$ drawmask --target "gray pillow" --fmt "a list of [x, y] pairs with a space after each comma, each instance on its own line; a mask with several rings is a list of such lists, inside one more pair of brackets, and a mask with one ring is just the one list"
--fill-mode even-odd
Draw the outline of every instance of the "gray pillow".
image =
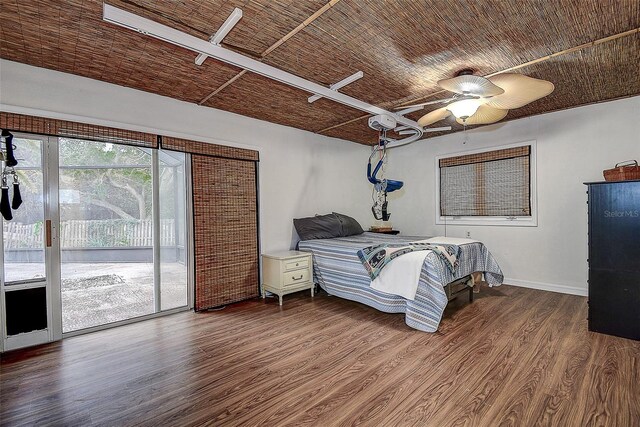
[[342, 228], [341, 236], [344, 237], [362, 234], [364, 231], [358, 221], [353, 218], [349, 216], [334, 212], [333, 213], [339, 220], [341, 224], [341, 230]]
[[341, 223], [337, 216], [333, 214], [329, 214], [325, 215], [320, 215], [313, 217], [302, 218], [293, 220], [294, 226], [301, 240], [323, 239], [330, 238], [340, 237], [342, 229]]

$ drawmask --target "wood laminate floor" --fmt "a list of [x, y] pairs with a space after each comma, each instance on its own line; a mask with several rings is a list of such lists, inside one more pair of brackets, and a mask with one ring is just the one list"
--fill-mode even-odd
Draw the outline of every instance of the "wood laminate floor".
[[305, 425], [430, 426], [475, 425], [640, 426], [640, 342], [587, 332], [586, 298], [506, 286], [482, 291], [471, 305], [460, 299], [448, 307], [438, 333], [430, 334], [407, 328], [402, 314], [384, 314], [366, 306], [322, 294], [312, 300], [306, 292], [287, 296], [281, 309], [273, 299], [238, 304], [217, 312], [179, 314], [73, 338], [36, 348], [7, 353], [2, 358], [1, 371], [0, 424], [5, 425], [215, 425], [301, 426]]

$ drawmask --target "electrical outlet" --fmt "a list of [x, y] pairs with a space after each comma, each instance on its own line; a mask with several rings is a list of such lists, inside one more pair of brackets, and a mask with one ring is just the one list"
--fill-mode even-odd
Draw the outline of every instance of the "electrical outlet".
[[470, 231], [466, 231], [466, 236], [467, 238], [471, 237], [471, 235]]

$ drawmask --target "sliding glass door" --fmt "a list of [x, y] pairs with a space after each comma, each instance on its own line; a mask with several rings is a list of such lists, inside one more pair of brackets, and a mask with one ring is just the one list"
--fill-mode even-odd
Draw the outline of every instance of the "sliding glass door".
[[[14, 138], [19, 165], [15, 168], [23, 199], [23, 205], [13, 211], [13, 220], [3, 219], [2, 254], [0, 258], [2, 310], [0, 316], [5, 350], [59, 339], [63, 334], [189, 306], [190, 219], [187, 215], [187, 158], [185, 154], [111, 143], [29, 135]], [[44, 312], [33, 309], [38, 304], [46, 306]], [[25, 340], [27, 331], [36, 338]], [[39, 318], [37, 326], [29, 324]], [[14, 312], [19, 321], [11, 320]]]

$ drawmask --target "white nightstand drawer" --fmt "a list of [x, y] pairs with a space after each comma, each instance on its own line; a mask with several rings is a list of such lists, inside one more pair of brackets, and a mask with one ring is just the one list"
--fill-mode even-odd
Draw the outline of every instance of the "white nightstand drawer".
[[284, 273], [284, 284], [283, 282], [284, 287], [293, 286], [307, 282], [309, 282], [310, 278], [309, 269], [303, 269], [301, 270], [297, 270]]
[[309, 258], [307, 257], [301, 257], [303, 258], [299, 258], [291, 260], [287, 260], [285, 263], [285, 271], [298, 270], [298, 269], [307, 268], [309, 265]]

